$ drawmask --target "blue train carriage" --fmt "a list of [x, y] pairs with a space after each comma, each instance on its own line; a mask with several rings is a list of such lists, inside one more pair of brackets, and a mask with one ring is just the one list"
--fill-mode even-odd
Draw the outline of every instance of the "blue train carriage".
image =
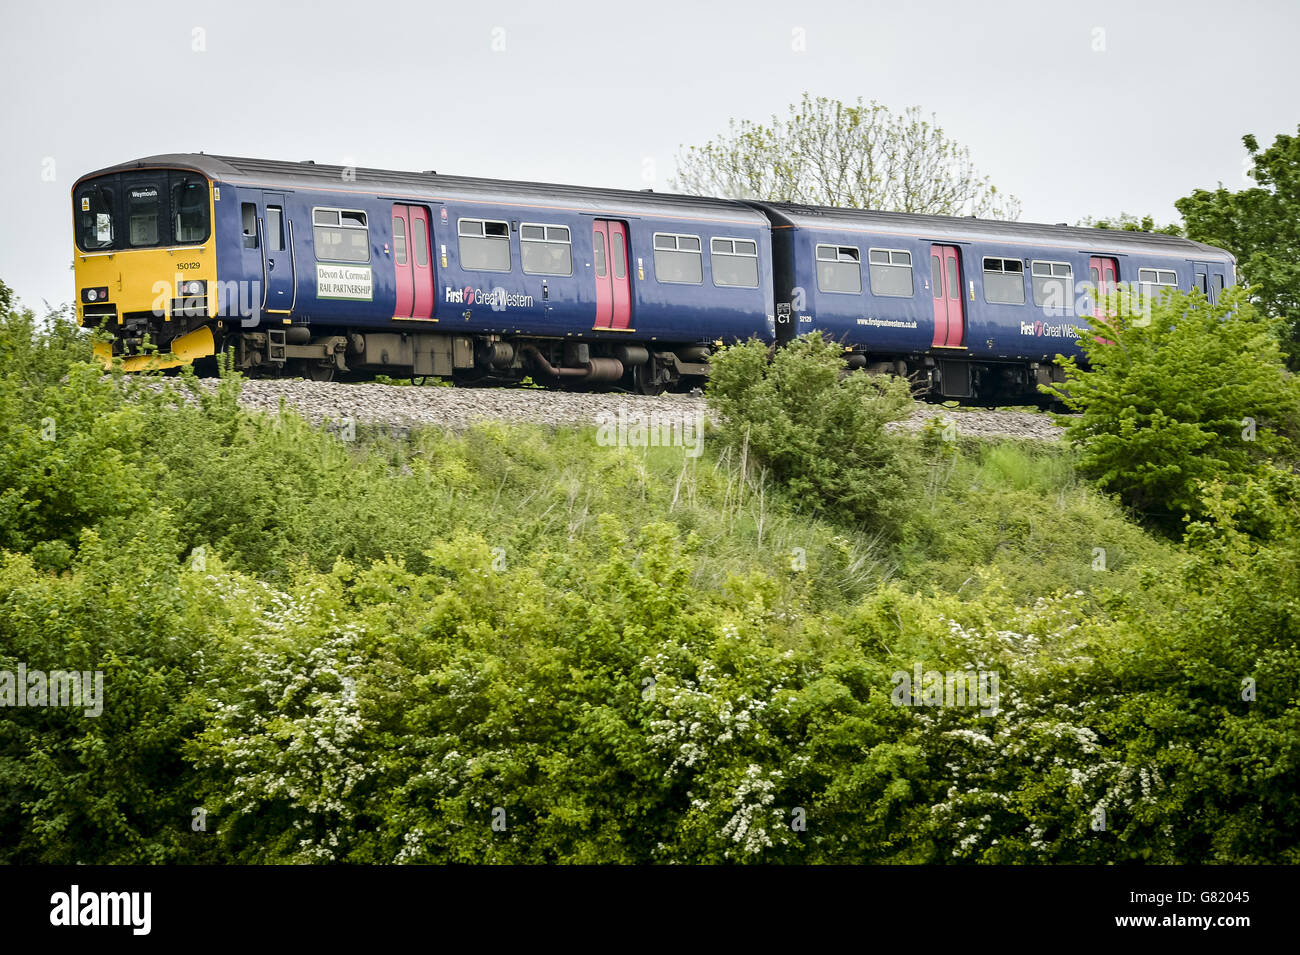
[[1148, 295], [1166, 287], [1199, 288], [1212, 302], [1234, 279], [1234, 260], [1226, 251], [1181, 238], [1166, 235], [940, 216], [927, 216], [754, 202], [772, 220], [778, 339], [783, 340], [817, 330], [844, 344], [850, 365], [909, 377], [933, 396], [1000, 401], [1037, 397], [1037, 385], [1063, 380], [1055, 355], [1081, 356], [1076, 336], [1093, 310], [1093, 292], [1129, 282]]
[[[101, 189], [104, 245], [96, 249], [137, 280], [108, 290], [85, 319], [114, 331], [113, 356], [126, 356], [129, 368], [191, 361], [229, 349], [238, 368], [253, 373], [293, 373], [326, 380], [339, 371], [514, 381], [528, 375], [553, 383], [619, 383], [648, 393], [703, 379], [709, 352], [721, 342], [774, 335], [770, 226], [765, 215], [739, 202], [641, 192], [596, 189], [201, 155], [157, 156], [84, 176], [74, 191], [74, 211], [86, 190]], [[165, 185], [176, 176], [202, 194], [205, 219], [183, 234]], [[144, 213], [122, 197], [123, 183], [162, 182], [149, 230], [138, 221]], [[161, 303], [141, 290], [171, 285], [176, 295]], [[142, 353], [144, 336], [173, 355], [150, 358]]]

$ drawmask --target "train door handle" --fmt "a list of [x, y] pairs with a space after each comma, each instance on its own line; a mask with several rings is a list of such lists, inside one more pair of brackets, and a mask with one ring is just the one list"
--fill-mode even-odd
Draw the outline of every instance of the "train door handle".
[[275, 264], [274, 259], [268, 259], [268, 270], [274, 270]]

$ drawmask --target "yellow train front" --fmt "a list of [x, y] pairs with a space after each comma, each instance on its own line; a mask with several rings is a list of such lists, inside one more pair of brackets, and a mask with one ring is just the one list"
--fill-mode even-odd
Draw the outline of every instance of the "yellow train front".
[[213, 232], [214, 194], [212, 182], [199, 171], [129, 163], [80, 178], [73, 189], [77, 318], [81, 326], [104, 328], [113, 340], [96, 344], [96, 353], [107, 365], [115, 356], [123, 359], [127, 371], [172, 367], [215, 354], [216, 315], [217, 255]]

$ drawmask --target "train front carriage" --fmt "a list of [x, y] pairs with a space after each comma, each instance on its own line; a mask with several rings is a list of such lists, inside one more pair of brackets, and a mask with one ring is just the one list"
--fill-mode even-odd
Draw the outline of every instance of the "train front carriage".
[[124, 164], [83, 177], [74, 188], [80, 320], [109, 331], [111, 343], [98, 345], [102, 359], [123, 358], [128, 370], [173, 366], [228, 351], [237, 368], [255, 374], [295, 374], [324, 379], [339, 373], [448, 376], [463, 380], [519, 380], [527, 375], [553, 383], [623, 385], [647, 392], [703, 380], [710, 351], [720, 342], [774, 337], [770, 226], [765, 215], [741, 203], [723, 200], [499, 181], [198, 155], [176, 155]]

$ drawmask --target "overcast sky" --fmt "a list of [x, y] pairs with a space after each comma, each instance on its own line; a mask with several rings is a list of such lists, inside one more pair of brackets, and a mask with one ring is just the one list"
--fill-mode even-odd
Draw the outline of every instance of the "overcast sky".
[[33, 308], [72, 300], [70, 186], [77, 176], [109, 164], [159, 153], [192, 151], [632, 188], [665, 188], [681, 145], [705, 142], [735, 116], [764, 120], [807, 91], [850, 101], [862, 96], [897, 109], [918, 104], [970, 151], [977, 167], [1023, 202], [1022, 220], [1054, 222], [1129, 212], [1174, 220], [1173, 201], [1196, 187], [1245, 186], [1242, 135], [1253, 131], [1264, 145], [1300, 123], [1300, 4], [1294, 0], [1038, 2], [743, 2], [408, 2], [65, 2], [5, 0], [0, 8], [0, 276]]

